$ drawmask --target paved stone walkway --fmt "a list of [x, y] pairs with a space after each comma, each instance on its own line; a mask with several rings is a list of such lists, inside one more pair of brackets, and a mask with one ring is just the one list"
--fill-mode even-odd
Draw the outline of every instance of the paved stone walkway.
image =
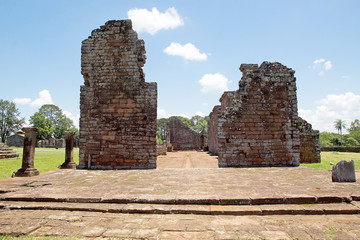
[[281, 239], [340, 239], [344, 240], [360, 238], [360, 215], [319, 215], [312, 216], [305, 215], [247, 216], [228, 216], [224, 215], [216, 216], [174, 214], [170, 215], [138, 214], [125, 214], [71, 211], [54, 211], [44, 210], [40, 211], [12, 210], [0, 210], [0, 234], [10, 234], [15, 235], [26, 234], [37, 237], [50, 236], [76, 236], [85, 238], [156, 239]]
[[157, 169], [170, 168], [218, 168], [218, 162], [216, 156], [211, 156], [210, 154], [198, 151], [179, 151], [177, 152], [168, 152], [166, 156], [162, 155], [158, 156], [157, 161]]
[[118, 238], [183, 239], [259, 239], [263, 237], [270, 239], [360, 239], [360, 172], [357, 170], [357, 183], [331, 183], [331, 171], [310, 169], [305, 167], [289, 168], [215, 168], [216, 157], [200, 152], [175, 152], [159, 158], [159, 169], [149, 170], [93, 171], [81, 170], [58, 170], [30, 178], [15, 178], [0, 181], [0, 234], [27, 234], [37, 236], [68, 236]]

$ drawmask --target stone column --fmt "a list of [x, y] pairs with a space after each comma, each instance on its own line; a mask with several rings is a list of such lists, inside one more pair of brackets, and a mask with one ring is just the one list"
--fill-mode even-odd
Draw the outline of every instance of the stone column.
[[26, 127], [22, 129], [25, 133], [23, 152], [22, 168], [18, 170], [15, 174], [15, 176], [20, 177], [29, 177], [39, 175], [39, 171], [38, 170], [34, 168], [34, 159], [36, 140], [36, 133], [38, 129], [35, 127]]
[[76, 169], [76, 164], [73, 160], [73, 144], [75, 132], [65, 132], [66, 144], [65, 162], [62, 164], [60, 168], [63, 169]]

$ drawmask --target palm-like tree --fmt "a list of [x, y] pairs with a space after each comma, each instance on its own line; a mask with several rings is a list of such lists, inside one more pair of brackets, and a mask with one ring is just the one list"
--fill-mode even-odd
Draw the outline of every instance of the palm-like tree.
[[339, 134], [341, 135], [341, 145], [343, 145], [342, 134], [342, 130], [346, 128], [346, 124], [344, 120], [339, 119], [334, 121], [334, 125], [335, 129], [337, 129]]

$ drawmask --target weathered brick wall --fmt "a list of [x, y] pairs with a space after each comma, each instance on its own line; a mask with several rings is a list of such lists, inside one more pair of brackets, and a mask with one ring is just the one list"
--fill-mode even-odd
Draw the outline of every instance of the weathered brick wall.
[[320, 148], [319, 131], [315, 130], [312, 129], [312, 125], [303, 119], [299, 117], [298, 120], [298, 126], [300, 137], [300, 163], [319, 163], [321, 162], [321, 158], [320, 153], [321, 153]]
[[91, 159], [91, 169], [147, 168], [156, 168], [157, 88], [156, 83], [146, 83], [142, 69], [146, 59], [144, 41], [138, 40], [136, 32], [132, 30], [132, 24], [130, 20], [121, 21], [109, 21], [98, 29], [93, 30], [90, 37], [82, 42], [81, 72], [84, 78], [84, 84], [81, 88], [80, 101], [80, 159], [79, 168], [88, 168], [88, 159]]
[[157, 150], [157, 156], [162, 155], [167, 155], [167, 147], [166, 143], [162, 144], [159, 144], [156, 146]]
[[24, 134], [14, 134], [16, 135], [9, 136], [7, 139], [7, 144], [8, 146], [23, 147], [24, 143]]
[[63, 139], [48, 139], [46, 140], [41, 140], [37, 141], [36, 146], [36, 147], [43, 148], [65, 148], [65, 140]]
[[167, 123], [166, 128], [169, 135], [170, 144], [172, 145], [174, 151], [175, 150], [199, 150], [203, 148], [202, 140], [201, 139], [201, 135], [197, 133], [193, 130], [188, 127], [180, 120], [176, 118], [173, 118]]
[[217, 106], [219, 105], [215, 106], [209, 116], [208, 127], [208, 151], [214, 154], [217, 154], [218, 152], [218, 114], [219, 116], [221, 106]]
[[296, 82], [293, 70], [284, 66], [279, 63], [264, 62], [259, 68], [257, 64], [241, 64], [240, 69], [243, 74], [242, 78], [239, 82], [239, 90], [232, 92], [225, 92], [220, 100], [221, 104], [221, 112], [218, 118], [218, 158], [220, 167], [277, 166], [298, 166], [300, 155], [299, 150], [300, 146], [299, 131], [297, 127], [298, 116], [297, 111]]

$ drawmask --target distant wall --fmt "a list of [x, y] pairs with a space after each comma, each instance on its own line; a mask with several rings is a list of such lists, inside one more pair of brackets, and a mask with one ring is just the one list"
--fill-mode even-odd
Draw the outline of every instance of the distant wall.
[[315, 130], [312, 129], [312, 125], [303, 119], [299, 117], [298, 120], [298, 126], [300, 138], [300, 163], [320, 163], [321, 161], [320, 150], [319, 131]]
[[157, 152], [157, 156], [162, 155], [166, 155], [167, 153], [167, 144], [165, 143], [163, 144], [159, 144], [156, 146]]
[[198, 150], [203, 149], [204, 145], [204, 140], [201, 139], [201, 135], [197, 133], [193, 130], [188, 127], [178, 119], [176, 118], [172, 118], [167, 124], [166, 130], [168, 131], [170, 143], [173, 148], [173, 150]]
[[43, 148], [65, 148], [65, 140], [63, 139], [51, 139], [47, 140], [39, 140], [36, 145], [36, 147]]
[[10, 146], [19, 147], [23, 147], [24, 143], [24, 137], [23, 135], [15, 134], [16, 135], [9, 136], [7, 139], [7, 145]]
[[321, 151], [328, 151], [345, 152], [354, 152], [359, 153], [360, 151], [360, 146], [336, 146], [334, 147], [321, 147]]
[[208, 124], [208, 151], [214, 154], [217, 154], [218, 152], [218, 116], [220, 112], [220, 106], [215, 106], [210, 114]]

